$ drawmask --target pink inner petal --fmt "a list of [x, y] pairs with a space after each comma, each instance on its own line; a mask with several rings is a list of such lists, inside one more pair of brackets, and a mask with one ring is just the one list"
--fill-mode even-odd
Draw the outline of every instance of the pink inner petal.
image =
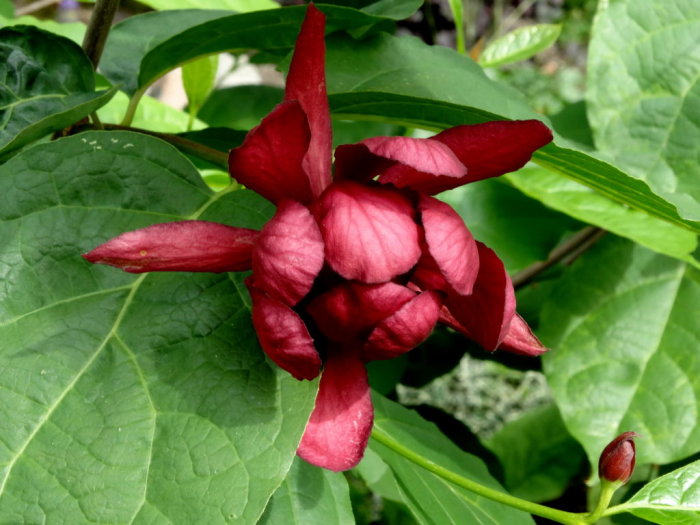
[[302, 165], [302, 161], [309, 146], [310, 134], [306, 116], [299, 103], [293, 100], [279, 105], [255, 128], [250, 131], [242, 145], [229, 153], [229, 172], [236, 180], [276, 204], [285, 199], [292, 199], [306, 204], [310, 203], [313, 199], [308, 177]]
[[434, 194], [472, 182], [501, 175], [519, 169], [530, 159], [534, 151], [552, 141], [552, 133], [544, 124], [537, 120], [525, 121], [497, 121], [474, 125], [459, 126], [443, 131], [431, 139], [447, 145], [467, 168], [467, 174], [459, 178], [446, 177], [411, 167], [396, 165], [387, 170], [379, 179], [381, 183], [391, 183], [398, 187], [406, 187], [429, 194]]
[[307, 462], [334, 471], [342, 471], [355, 467], [362, 458], [371, 432], [373, 421], [373, 410], [367, 376], [363, 363], [352, 349], [331, 348], [328, 355], [321, 378], [316, 403], [297, 451], [298, 455]]
[[391, 359], [411, 350], [427, 339], [437, 322], [441, 306], [441, 300], [437, 293], [430, 291], [420, 294], [404, 305], [392, 315], [378, 324], [371, 334], [368, 341], [363, 350], [363, 356], [366, 360]]
[[415, 293], [403, 286], [390, 282], [378, 284], [365, 284], [354, 282], [346, 282], [317, 297], [308, 305], [307, 310], [311, 315], [322, 333], [332, 340], [338, 342], [345, 342], [365, 339], [375, 324], [389, 316], [414, 297]]
[[459, 215], [447, 204], [426, 195], [421, 195], [419, 203], [419, 209], [425, 233], [426, 242], [430, 253], [445, 279], [458, 294], [467, 295], [471, 293], [478, 273], [479, 265], [479, 255], [475, 240]]
[[463, 177], [467, 171], [465, 167], [455, 155], [449, 147], [437, 141], [429, 139], [419, 139], [408, 137], [373, 137], [357, 144], [341, 146], [336, 150], [336, 178], [347, 178], [361, 181], [370, 179], [388, 168], [391, 164], [387, 160], [397, 162], [413, 169], [437, 175], [444, 175], [448, 177]]
[[516, 313], [513, 318], [508, 331], [504, 339], [497, 350], [503, 350], [523, 355], [534, 356], [540, 355], [548, 350], [539, 340], [534, 334], [526, 322], [520, 315]]
[[263, 228], [253, 251], [252, 266], [255, 278], [255, 284], [272, 296], [283, 301], [290, 306], [297, 304], [310, 290], [323, 265], [324, 257], [324, 249], [322, 237], [313, 217], [306, 207], [296, 202], [286, 200], [281, 203], [275, 215]]
[[325, 192], [314, 208], [326, 248], [326, 258], [331, 267], [343, 277], [369, 283], [385, 282], [410, 270], [420, 256], [420, 248], [418, 242], [418, 227], [414, 220], [414, 211], [410, 200], [401, 193], [390, 188], [364, 185], [351, 181], [343, 181], [334, 184]]
[[481, 243], [477, 242], [480, 262], [479, 272], [471, 296], [461, 296], [454, 294], [448, 295], [446, 304], [455, 320], [463, 327], [470, 337], [487, 350], [492, 351], [496, 349], [506, 336], [515, 312], [515, 296], [511, 281], [502, 263], [494, 252]]
[[321, 367], [321, 360], [305, 325], [301, 318], [290, 308], [281, 302], [268, 296], [247, 281], [253, 304], [252, 311], [253, 323], [261, 346], [270, 359], [298, 380], [315, 378], [319, 374]]
[[331, 182], [331, 160], [332, 150], [330, 113], [326, 89], [325, 68], [325, 15], [310, 3], [296, 43], [286, 82], [285, 100], [298, 100], [307, 116], [311, 137], [307, 152], [303, 160], [304, 171], [308, 174], [312, 195], [317, 198]]
[[217, 223], [204, 221], [180, 221], [176, 222], [156, 224], [142, 229], [124, 233], [97, 247], [82, 257], [93, 263], [112, 265], [132, 273], [163, 271], [218, 272], [249, 270], [251, 266], [251, 254], [258, 231], [232, 227]]

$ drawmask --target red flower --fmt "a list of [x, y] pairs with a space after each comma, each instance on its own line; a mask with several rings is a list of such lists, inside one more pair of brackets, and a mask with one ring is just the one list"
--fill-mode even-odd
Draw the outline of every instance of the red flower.
[[316, 404], [297, 453], [311, 463], [334, 470], [350, 469], [361, 459], [372, 429], [373, 413], [364, 363], [371, 360], [393, 358], [415, 347], [428, 337], [438, 320], [472, 338], [489, 351], [499, 348], [534, 356], [546, 351], [516, 312], [513, 287], [501, 261], [490, 249], [475, 241], [455, 210], [430, 195], [470, 182], [500, 175], [519, 168], [529, 160], [533, 151], [551, 141], [551, 132], [538, 121], [493, 122], [449, 129], [429, 139], [378, 137], [335, 149], [335, 178], [331, 180], [331, 125], [325, 85], [325, 16], [311, 4], [298, 38], [287, 81], [285, 101], [278, 105], [228, 158], [232, 177], [277, 205], [277, 212], [260, 232], [199, 221], [161, 224], [121, 235], [84, 255], [90, 262], [110, 264], [132, 272], [175, 270], [206, 271], [253, 271], [247, 282], [253, 303], [252, 318], [262, 348], [273, 361], [298, 379], [313, 379], [323, 370]]

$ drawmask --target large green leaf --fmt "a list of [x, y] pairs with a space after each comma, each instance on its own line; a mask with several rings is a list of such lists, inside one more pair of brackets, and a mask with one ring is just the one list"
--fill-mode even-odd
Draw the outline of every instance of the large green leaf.
[[140, 3], [147, 5], [156, 10], [196, 9], [225, 9], [238, 12], [245, 12], [276, 8], [280, 5], [272, 0], [142, 0]]
[[[543, 118], [531, 110], [518, 95], [511, 90], [489, 80], [477, 65], [468, 58], [446, 48], [430, 47], [413, 38], [398, 38], [382, 34], [360, 42], [339, 36], [328, 39], [327, 71], [331, 105], [334, 114], [345, 118], [376, 119], [436, 130], [456, 125], [506, 118], [513, 119]], [[543, 166], [591, 187], [603, 196], [695, 232], [700, 232], [700, 224], [682, 220], [674, 207], [650, 191], [647, 184], [628, 175], [609, 163], [577, 149], [565, 140], [557, 137], [554, 143], [536, 152], [534, 160]]]
[[[101, 69], [106, 76], [130, 95], [150, 84], [168, 71], [192, 59], [211, 54], [229, 51], [252, 49], [265, 50], [291, 50], [295, 42], [306, 10], [305, 5], [286, 8], [232, 15], [225, 11], [199, 10], [188, 10], [155, 12], [130, 18], [114, 27], [110, 34], [101, 63]], [[319, 6], [327, 16], [327, 32], [368, 27], [386, 20], [357, 10], [336, 6]]]
[[0, 30], [0, 157], [6, 156], [13, 151], [52, 132], [60, 130], [78, 121], [106, 103], [114, 95], [115, 90], [95, 92], [94, 77], [91, 63], [78, 45], [65, 38], [28, 26], [6, 27]]
[[618, 507], [646, 520], [661, 525], [692, 525], [700, 522], [700, 461], [697, 461], [654, 480], [645, 486], [624, 504]]
[[549, 501], [560, 497], [569, 485], [573, 477], [580, 471], [586, 456], [579, 445], [567, 432], [557, 408], [553, 405], [547, 405], [527, 413], [518, 419], [508, 423], [483, 444], [499, 458], [505, 474], [504, 484], [513, 495], [532, 501]]
[[309, 464], [297, 457], [294, 461], [285, 481], [274, 494], [259, 522], [260, 525], [338, 525], [345, 524], [350, 525], [355, 523], [351, 506], [347, 482], [342, 473], [332, 472]]
[[698, 236], [692, 232], [650, 215], [628, 207], [595, 193], [589, 188], [573, 180], [558, 175], [535, 165], [530, 165], [515, 173], [506, 176], [507, 180], [524, 193], [540, 201], [547, 206], [581, 220], [608, 230], [618, 235], [631, 239], [655, 251], [698, 265], [696, 250]]
[[533, 24], [516, 29], [489, 43], [479, 57], [479, 63], [484, 67], [496, 67], [527, 59], [549, 47], [557, 40], [561, 31], [561, 26], [556, 24]]
[[[110, 32], [103, 53], [100, 63], [100, 70], [113, 84], [118, 85], [120, 89], [131, 95], [139, 88], [138, 79], [140, 64], [144, 56], [161, 43], [180, 34], [188, 29], [202, 24], [210, 20], [230, 15], [231, 11], [190, 9], [159, 12], [153, 12], [131, 17], [115, 25]], [[178, 66], [176, 62], [172, 67]]]
[[605, 445], [623, 431], [636, 431], [644, 437], [638, 440], [638, 461], [664, 464], [684, 458], [700, 450], [700, 367], [698, 309], [700, 302], [700, 271], [626, 241], [608, 236], [577, 261], [553, 289], [541, 317], [539, 334], [552, 351], [544, 355], [543, 362], [548, 381], [568, 429], [583, 445], [590, 459], [594, 464]]
[[[369, 445], [391, 468], [405, 498], [405, 502], [420, 523], [443, 525], [448, 523], [501, 524], [529, 524], [534, 523], [529, 515], [467, 491], [422, 468], [373, 438]], [[491, 477], [483, 463], [476, 457], [462, 451], [439, 431], [432, 423], [428, 423], [415, 413], [379, 395], [373, 395], [376, 431], [434, 463], [489, 487], [502, 490], [496, 481]]]
[[691, 220], [700, 220], [700, 186], [698, 182], [700, 159], [700, 74], [700, 3], [695, 0], [614, 0], [602, 2], [593, 27], [588, 66], [587, 98], [590, 118], [597, 146], [631, 175], [647, 182], [652, 190], [677, 206], [681, 216]]
[[0, 523], [198, 523], [255, 522], [287, 473], [313, 402], [316, 383], [298, 382], [267, 363], [257, 345], [245, 294], [234, 274], [165, 273], [136, 276], [107, 267], [89, 265], [79, 254], [123, 231], [158, 222], [195, 217], [249, 227], [260, 227], [273, 211], [271, 206], [249, 191], [210, 193], [190, 163], [172, 147], [154, 138], [127, 132], [92, 132], [29, 148], [0, 167], [0, 191], [5, 197], [0, 228], [3, 286], [0, 292], [0, 406], [4, 408], [0, 428]]

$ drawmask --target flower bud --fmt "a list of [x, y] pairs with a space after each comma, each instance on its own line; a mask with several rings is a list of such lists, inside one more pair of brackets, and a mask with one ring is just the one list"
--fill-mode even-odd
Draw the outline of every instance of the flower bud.
[[624, 432], [607, 445], [601, 454], [599, 462], [599, 477], [603, 480], [614, 482], [624, 483], [631, 477], [635, 464], [635, 446], [633, 438], [640, 436], [634, 432]]

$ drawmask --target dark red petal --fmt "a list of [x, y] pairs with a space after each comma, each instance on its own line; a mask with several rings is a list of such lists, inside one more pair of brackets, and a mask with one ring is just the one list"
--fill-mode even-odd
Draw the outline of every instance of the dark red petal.
[[398, 187], [406, 187], [429, 194], [435, 194], [467, 183], [501, 175], [519, 169], [530, 159], [534, 151], [547, 144], [552, 140], [551, 131], [537, 119], [525, 121], [497, 121], [474, 125], [457, 126], [444, 131], [431, 138], [448, 146], [468, 169], [466, 176], [457, 179], [433, 174], [399, 165], [390, 168], [378, 179], [383, 183], [391, 183]]
[[621, 434], [606, 446], [599, 459], [599, 477], [603, 480], [610, 482], [626, 483], [629, 479], [634, 471], [636, 456], [635, 444], [633, 438], [641, 437], [638, 433], [628, 431]]
[[301, 318], [290, 308], [281, 302], [268, 296], [263, 292], [257, 289], [247, 282], [253, 303], [252, 310], [253, 323], [261, 346], [270, 359], [297, 379], [313, 379], [319, 374], [321, 367], [321, 360], [305, 325]]
[[419, 294], [405, 304], [393, 314], [378, 324], [371, 334], [368, 341], [363, 350], [363, 356], [364, 360], [389, 359], [394, 358], [414, 348], [424, 341], [431, 333], [438, 319], [441, 306], [441, 301], [437, 293], [430, 291]]
[[496, 349], [505, 338], [515, 312], [515, 296], [511, 281], [502, 263], [494, 252], [481, 243], [477, 242], [480, 264], [479, 271], [472, 294], [468, 296], [461, 296], [454, 294], [448, 295], [446, 302], [447, 307], [458, 323], [464, 327], [470, 338], [474, 340], [487, 350], [492, 351]]
[[332, 151], [330, 114], [326, 89], [325, 70], [325, 15], [310, 3], [296, 43], [286, 82], [285, 100], [298, 100], [306, 115], [311, 133], [311, 139], [303, 163], [304, 170], [308, 174], [312, 195], [317, 198], [331, 182], [331, 155]]
[[335, 471], [347, 470], [357, 465], [363, 456], [371, 431], [373, 420], [373, 410], [367, 376], [363, 363], [353, 351], [332, 348], [329, 352], [321, 378], [316, 403], [297, 451], [301, 458], [312, 464]]
[[387, 164], [386, 160], [394, 161], [422, 172], [457, 178], [465, 175], [467, 170], [455, 155], [449, 147], [437, 141], [429, 139], [419, 139], [407, 137], [374, 137], [353, 145], [341, 146], [336, 149], [336, 178], [348, 178], [362, 181], [371, 179], [392, 164]]
[[403, 305], [415, 297], [415, 293], [403, 286], [390, 282], [378, 284], [365, 284], [354, 282], [346, 282], [317, 297], [308, 305], [307, 310], [313, 318], [322, 333], [332, 340], [338, 342], [364, 340], [377, 323], [394, 313]]
[[306, 207], [294, 201], [282, 201], [275, 215], [261, 230], [253, 251], [252, 266], [256, 285], [272, 296], [292, 307], [308, 293], [323, 265], [324, 249], [322, 237], [314, 218]]
[[418, 227], [414, 220], [414, 211], [410, 200], [398, 191], [386, 187], [368, 186], [350, 181], [342, 181], [331, 186], [320, 199], [314, 209], [326, 247], [326, 259], [332, 268], [343, 277], [369, 283], [387, 281], [411, 269], [421, 255], [418, 240]]
[[508, 331], [504, 339], [497, 350], [503, 350], [523, 355], [532, 356], [540, 355], [548, 350], [538, 339], [532, 332], [525, 320], [516, 312], [513, 318]]
[[233, 271], [242, 271], [250, 269], [253, 244], [258, 235], [257, 231], [204, 221], [182, 221], [158, 224], [122, 234], [102, 244], [83, 256], [87, 261], [117, 267], [132, 273], [163, 271], [218, 272]]
[[302, 166], [302, 160], [309, 146], [310, 134], [306, 116], [299, 103], [294, 101], [280, 103], [268, 116], [263, 119], [260, 125], [250, 131], [241, 146], [230, 151], [229, 158], [229, 172], [234, 179], [276, 204], [285, 198], [299, 201], [306, 204], [310, 203], [313, 199], [308, 177]]
[[467, 295], [471, 293], [478, 273], [479, 265], [479, 255], [475, 240], [465, 225], [461, 217], [447, 204], [426, 195], [421, 195], [418, 208], [420, 212], [425, 234], [426, 243], [430, 253], [445, 279], [458, 294]]

